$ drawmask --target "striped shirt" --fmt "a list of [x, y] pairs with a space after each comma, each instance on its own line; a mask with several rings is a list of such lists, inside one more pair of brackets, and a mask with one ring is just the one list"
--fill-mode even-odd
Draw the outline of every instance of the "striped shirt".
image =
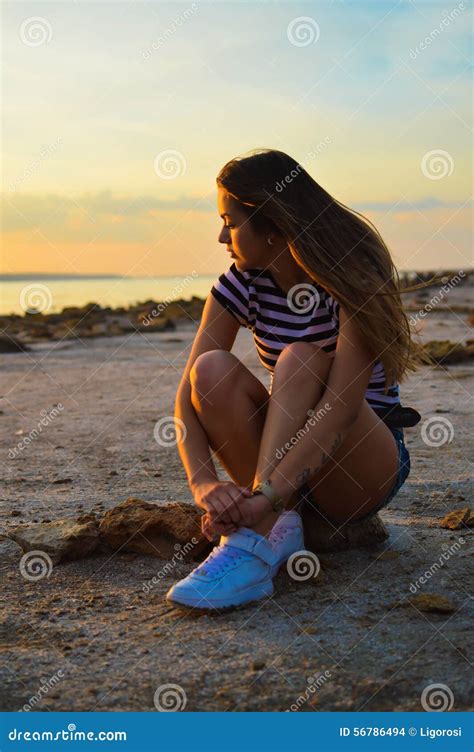
[[[328, 354], [335, 353], [339, 328], [339, 314], [340, 304], [321, 286], [313, 280], [310, 288], [307, 282], [295, 287], [294, 293], [286, 295], [276, 282], [269, 270], [256, 268], [240, 272], [234, 262], [227, 271], [220, 275], [210, 292], [237, 320], [241, 326], [247, 327], [252, 331], [260, 362], [271, 374], [271, 386], [273, 382], [273, 373], [279, 354], [286, 345], [295, 341], [303, 341], [315, 343]], [[385, 373], [382, 361], [376, 360], [365, 395], [366, 400], [376, 412], [400, 403], [399, 384], [392, 384], [387, 394], [383, 393], [385, 385]], [[298, 296], [298, 286], [302, 291], [310, 289], [311, 297]]]

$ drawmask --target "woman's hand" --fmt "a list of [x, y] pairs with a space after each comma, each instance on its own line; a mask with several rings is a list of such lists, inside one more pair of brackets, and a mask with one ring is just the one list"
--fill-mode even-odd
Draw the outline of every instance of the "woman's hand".
[[196, 504], [206, 512], [202, 519], [202, 529], [206, 537], [232, 532], [243, 524], [240, 509], [240, 505], [246, 497], [251, 497], [252, 493], [246, 486], [238, 486], [231, 481], [212, 481], [199, 485], [194, 491], [194, 497]]
[[266, 495], [262, 494], [258, 494], [250, 498], [246, 498], [240, 503], [239, 508], [241, 515], [241, 525], [251, 528], [257, 524], [272, 511], [271, 503]]
[[201, 522], [203, 534], [210, 540], [220, 535], [228, 535], [236, 531], [238, 527], [243, 526], [251, 528], [263, 519], [271, 510], [271, 505], [267, 497], [262, 494], [242, 499], [239, 504], [239, 510], [241, 517], [240, 523], [237, 525], [233, 523], [225, 522], [214, 516], [210, 513], [206, 513], [202, 518]]

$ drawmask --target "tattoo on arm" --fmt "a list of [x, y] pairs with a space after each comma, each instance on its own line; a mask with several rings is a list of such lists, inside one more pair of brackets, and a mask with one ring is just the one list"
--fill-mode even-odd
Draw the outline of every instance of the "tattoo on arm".
[[295, 480], [298, 488], [302, 485], [325, 464], [341, 445], [342, 437], [339, 432], [334, 439], [328, 452], [322, 449], [322, 457], [320, 463], [312, 470], [309, 468], [305, 468], [302, 472], [297, 475]]
[[301, 473], [296, 476], [296, 482], [298, 487], [299, 487], [305, 483], [310, 476], [311, 473], [310, 468], [305, 468]]

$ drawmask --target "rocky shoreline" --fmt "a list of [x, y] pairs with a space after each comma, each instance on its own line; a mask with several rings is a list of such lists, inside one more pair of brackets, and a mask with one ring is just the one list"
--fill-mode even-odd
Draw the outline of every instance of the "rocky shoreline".
[[[31, 309], [23, 315], [16, 314], [0, 316], [0, 353], [15, 352], [28, 349], [29, 345], [37, 342], [119, 336], [135, 333], [151, 333], [173, 331], [183, 322], [197, 323], [201, 317], [205, 299], [193, 295], [189, 300], [181, 298], [170, 302], [147, 300], [128, 307], [110, 308], [92, 302], [80, 307], [66, 307], [61, 312], [49, 313]], [[408, 273], [400, 275], [402, 289], [410, 285], [427, 281], [435, 277], [442, 280], [424, 289], [403, 295], [406, 311], [422, 317], [425, 310], [429, 308], [429, 314], [448, 310], [448, 300], [451, 281], [455, 278], [457, 289], [472, 287], [474, 270], [461, 273], [456, 271], [428, 272], [421, 274]], [[474, 308], [467, 298], [466, 303], [449, 306], [449, 310], [467, 318], [470, 324], [474, 323]]]

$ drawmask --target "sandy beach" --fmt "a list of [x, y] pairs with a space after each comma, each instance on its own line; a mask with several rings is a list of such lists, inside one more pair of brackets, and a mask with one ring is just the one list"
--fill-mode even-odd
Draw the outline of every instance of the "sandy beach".
[[[187, 697], [186, 710], [413, 711], [421, 710], [421, 694], [428, 685], [439, 683], [449, 687], [455, 711], [472, 709], [474, 697], [470, 677], [472, 606], [468, 568], [472, 555], [472, 529], [444, 530], [438, 523], [448, 512], [471, 505], [473, 360], [421, 369], [401, 386], [402, 402], [420, 411], [422, 422], [404, 431], [413, 469], [406, 483], [381, 516], [391, 536], [379, 547], [321, 556], [321, 573], [314, 581], [294, 582], [283, 569], [277, 577], [275, 595], [262, 603], [221, 616], [185, 614], [165, 604], [162, 598], [172, 583], [190, 571], [191, 565], [178, 562], [145, 594], [143, 587], [166, 563], [150, 556], [118, 552], [111, 556], [98, 555], [54, 567], [51, 576], [32, 583], [19, 570], [21, 551], [11, 540], [0, 540], [2, 588], [9, 603], [3, 628], [2, 710], [21, 710], [47, 682], [35, 711], [154, 711], [154, 691], [162, 684], [180, 685]], [[18, 525], [107, 510], [130, 496], [153, 502], [192, 501], [176, 446], [159, 447], [152, 432], [158, 419], [172, 415], [176, 389], [198, 324], [190, 316], [178, 323], [174, 331], [132, 332], [118, 336], [35, 341], [29, 351], [5, 354], [2, 372], [2, 533]], [[445, 340], [463, 343], [471, 337], [467, 307], [472, 307], [472, 283], [454, 288], [438, 310], [421, 317], [422, 341]], [[250, 332], [241, 328], [233, 350], [268, 387], [269, 375], [258, 363]], [[405, 601], [414, 593], [442, 595], [449, 602], [443, 613], [426, 611]], [[58, 405], [63, 406], [36, 439], [18, 451], [21, 439]], [[427, 420], [437, 421], [446, 439], [440, 440], [431, 423], [429, 443], [422, 429]], [[450, 555], [434, 568], [445, 551]], [[417, 298], [419, 305], [431, 296]]]

